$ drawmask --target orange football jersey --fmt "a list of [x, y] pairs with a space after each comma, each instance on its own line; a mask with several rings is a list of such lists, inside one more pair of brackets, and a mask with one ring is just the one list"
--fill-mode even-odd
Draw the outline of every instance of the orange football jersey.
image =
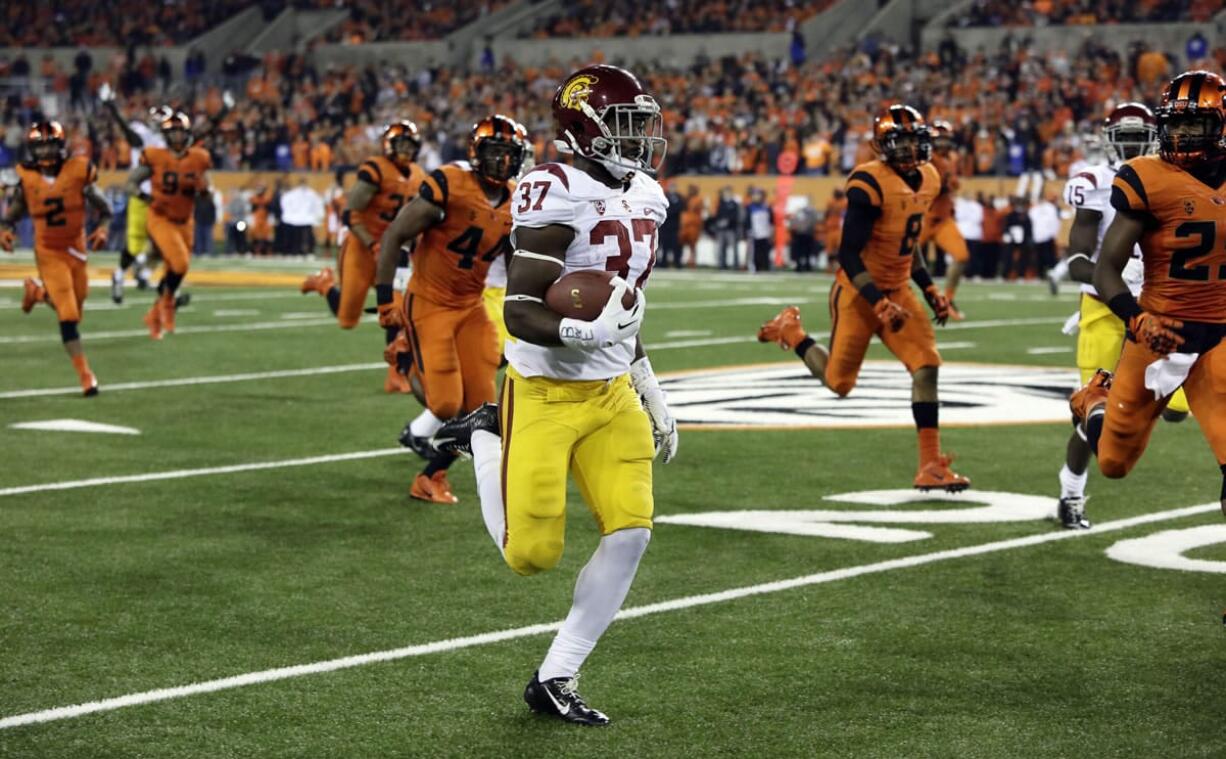
[[869, 241], [860, 256], [879, 289], [892, 290], [905, 286], [910, 279], [913, 252], [922, 232], [924, 219], [940, 190], [941, 182], [938, 170], [930, 163], [919, 166], [921, 179], [918, 189], [912, 190], [900, 175], [882, 161], [876, 160], [856, 166], [845, 185], [849, 201], [864, 196], [880, 213], [875, 222]]
[[515, 182], [507, 182], [505, 197], [496, 205], [490, 201], [476, 176], [466, 163], [458, 162], [445, 165], [431, 173], [421, 184], [420, 196], [445, 210], [443, 219], [426, 231], [413, 255], [413, 266], [408, 291], [433, 302], [456, 307], [472, 306], [480, 303], [489, 267], [494, 260], [509, 251], [512, 221], [509, 201]]
[[956, 162], [952, 159], [946, 158], [934, 153], [930, 162], [937, 170], [941, 180], [941, 190], [934, 202], [928, 216], [929, 223], [938, 223], [954, 217], [954, 198], [959, 185]]
[[376, 186], [378, 190], [364, 210], [350, 210], [350, 223], [361, 223], [377, 242], [403, 205], [417, 195], [417, 190], [424, 178], [424, 171], [415, 163], [411, 164], [410, 171], [404, 172], [385, 156], [376, 156], [366, 160], [359, 168], [358, 179]]
[[85, 157], [70, 157], [54, 178], [45, 177], [35, 168], [19, 166], [17, 170], [28, 211], [34, 222], [36, 249], [43, 250], [72, 251], [81, 255], [86, 254], [85, 229], [85, 188], [96, 180], [96, 167]]
[[1140, 302], [1144, 310], [1189, 321], [1226, 323], [1226, 181], [1214, 188], [1157, 156], [1144, 156], [1127, 161], [1118, 171], [1112, 185], [1111, 202], [1117, 210], [1141, 215], [1148, 222], [1140, 243], [1144, 267], [1144, 281]]
[[152, 194], [151, 210], [161, 216], [177, 223], [181, 223], [191, 219], [196, 194], [205, 187], [204, 179], [205, 173], [211, 166], [211, 160], [207, 151], [193, 146], [180, 156], [167, 148], [149, 147], [141, 153], [140, 164], [152, 168], [151, 178]]

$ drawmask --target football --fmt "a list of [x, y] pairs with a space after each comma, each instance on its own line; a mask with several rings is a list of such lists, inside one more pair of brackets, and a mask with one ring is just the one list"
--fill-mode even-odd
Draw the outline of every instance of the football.
[[[612, 288], [610, 281], [614, 275], [612, 271], [582, 270], [565, 275], [551, 285], [546, 295], [546, 305], [553, 311], [565, 317], [591, 321], [598, 316], [608, 301]], [[634, 305], [634, 293], [628, 290], [623, 299], [623, 305], [628, 308]]]

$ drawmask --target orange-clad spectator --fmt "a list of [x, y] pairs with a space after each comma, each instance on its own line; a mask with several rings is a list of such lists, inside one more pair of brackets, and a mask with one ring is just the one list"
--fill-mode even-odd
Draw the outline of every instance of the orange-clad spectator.
[[271, 252], [273, 233], [272, 217], [273, 213], [273, 196], [266, 185], [261, 184], [256, 187], [255, 194], [250, 198], [251, 214], [248, 237], [251, 243], [252, 252], [258, 255], [266, 255]]
[[696, 185], [690, 185], [687, 190], [684, 208], [680, 221], [679, 241], [683, 251], [689, 250], [686, 259], [686, 266], [692, 268], [696, 267], [697, 251], [697, 243], [702, 230], [705, 208], [704, 201]]
[[331, 146], [326, 142], [322, 140], [317, 140], [310, 146], [310, 168], [314, 171], [323, 171], [331, 168], [333, 152]]
[[847, 206], [845, 194], [842, 188], [836, 187], [830, 200], [827, 204], [823, 223], [824, 243], [828, 258], [828, 269], [834, 271], [837, 267], [837, 253], [841, 244], [843, 221]]
[[307, 139], [300, 134], [297, 139], [291, 144], [291, 158], [292, 166], [298, 170], [305, 170], [309, 168], [311, 164], [310, 160], [311, 146]]

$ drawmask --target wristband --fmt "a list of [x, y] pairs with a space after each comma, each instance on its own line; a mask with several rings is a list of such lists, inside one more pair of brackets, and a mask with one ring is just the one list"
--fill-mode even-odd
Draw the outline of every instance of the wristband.
[[1133, 318], [1143, 313], [1143, 310], [1130, 292], [1125, 291], [1111, 298], [1107, 304], [1111, 311], [1121, 319], [1126, 325], [1130, 325]]
[[930, 287], [935, 285], [930, 274], [926, 268], [920, 267], [912, 269], [912, 279], [922, 291], [926, 291]]
[[876, 287], [875, 283], [870, 281], [859, 288], [860, 295], [871, 305], [877, 305], [875, 304], [886, 296]]
[[393, 285], [389, 284], [375, 284], [377, 305], [382, 305], [394, 303]]

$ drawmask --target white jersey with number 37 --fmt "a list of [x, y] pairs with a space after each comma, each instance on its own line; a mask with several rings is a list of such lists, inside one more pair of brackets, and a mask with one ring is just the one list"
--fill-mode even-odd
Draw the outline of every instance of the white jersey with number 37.
[[[1106, 164], [1078, 164], [1065, 185], [1064, 201], [1074, 209], [1083, 209], [1101, 213], [1094, 250], [1089, 252], [1092, 260], [1097, 261], [1103, 238], [1116, 213], [1110, 202], [1111, 189], [1117, 168]], [[1140, 259], [1140, 248], [1135, 246], [1132, 258], [1123, 270], [1123, 278], [1135, 297], [1139, 295], [1143, 278], [1143, 266]], [[1092, 285], [1082, 283], [1080, 291], [1097, 296], [1096, 292]]]
[[[581, 270], [613, 271], [636, 288], [643, 288], [655, 262], [659, 228], [667, 216], [667, 202], [658, 182], [643, 173], [636, 173], [626, 187], [613, 188], [568, 165], [550, 163], [538, 165], [520, 179], [512, 200], [512, 245], [518, 247], [514, 233], [519, 229], [560, 225], [570, 227], [576, 233], [565, 254], [564, 268], [558, 276]], [[608, 348], [587, 351], [561, 346], [543, 346], [508, 340], [505, 350], [509, 364], [524, 377], [539, 376], [571, 380], [607, 380], [627, 373], [634, 356], [635, 337]]]

